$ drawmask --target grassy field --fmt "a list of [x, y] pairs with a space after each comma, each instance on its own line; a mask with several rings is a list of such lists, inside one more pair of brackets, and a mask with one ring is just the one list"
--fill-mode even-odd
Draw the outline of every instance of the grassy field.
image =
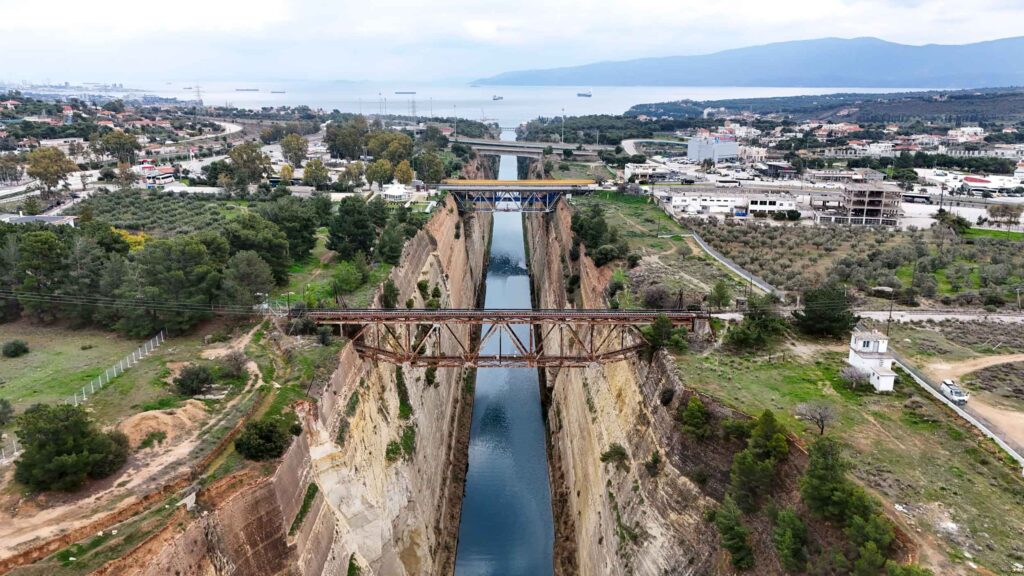
[[1024, 232], [1019, 232], [1004, 230], [979, 229], [973, 228], [967, 231], [964, 235], [965, 238], [999, 238], [1015, 240], [1019, 241], [1024, 239]]
[[[275, 290], [272, 297], [275, 304], [283, 306], [290, 302], [305, 301], [311, 308], [322, 302], [324, 306], [334, 306], [334, 294], [331, 284], [332, 277], [340, 262], [333, 253], [326, 248], [328, 231], [325, 227], [317, 230], [317, 243], [310, 255], [300, 262], [294, 263], [290, 270], [288, 284]], [[377, 263], [370, 266], [370, 278], [354, 292], [343, 297], [350, 307], [368, 306], [378, 286], [386, 279], [392, 268], [389, 264]]]
[[595, 179], [599, 177], [607, 178], [612, 178], [616, 175], [603, 164], [593, 164], [574, 162], [563, 162], [554, 162], [555, 169], [551, 172], [550, 176], [555, 179]]
[[142, 343], [122, 338], [113, 333], [96, 330], [72, 330], [61, 327], [40, 326], [21, 321], [16, 323], [0, 324], [0, 343], [20, 338], [28, 343], [31, 352], [18, 358], [0, 358], [0, 397], [10, 400], [19, 411], [35, 403], [51, 403], [63, 401], [104, 371], [137, 348]]
[[1024, 533], [1024, 483], [1019, 474], [987, 440], [978, 439], [972, 431], [902, 377], [894, 394], [882, 395], [849, 389], [837, 376], [844, 362], [839, 352], [822, 351], [813, 355], [818, 359], [810, 362], [791, 355], [769, 361], [719, 352], [701, 356], [681, 356], [678, 361], [680, 376], [687, 385], [714, 395], [743, 412], [755, 414], [767, 408], [776, 412], [789, 427], [808, 441], [817, 434], [817, 429], [793, 417], [795, 406], [807, 401], [827, 402], [837, 408], [837, 420], [828, 433], [837, 435], [850, 445], [855, 475], [866, 485], [907, 510], [905, 520], [943, 542], [950, 561], [961, 562], [968, 551], [980, 563], [992, 569], [1008, 570], [1007, 559]]
[[690, 232], [670, 217], [646, 196], [632, 196], [609, 191], [574, 197], [573, 203], [584, 210], [591, 205], [601, 205], [609, 224], [619, 229], [622, 237], [626, 239], [632, 251], [647, 257], [640, 266], [629, 271], [628, 275], [632, 282], [632, 294], [627, 301], [636, 304], [645, 287], [659, 283], [672, 293], [680, 291], [703, 295], [719, 280], [724, 280], [732, 286], [735, 295], [744, 290], [743, 282], [697, 246], [683, 237]]
[[[32, 325], [25, 322], [0, 325], [0, 342], [20, 337], [29, 343], [31, 353], [16, 359], [0, 358], [0, 396], [11, 400], [18, 412], [35, 403], [55, 403], [64, 401], [95, 377], [136, 349], [142, 343], [121, 338], [114, 333], [94, 330], [72, 330], [61, 327]], [[160, 347], [89, 398], [87, 406], [102, 425], [113, 424], [124, 417], [147, 409], [171, 407], [176, 396], [165, 381], [170, 372], [167, 364], [192, 361], [199, 357], [205, 335], [223, 331], [223, 326], [218, 319], [200, 326], [191, 335], [170, 338]]]

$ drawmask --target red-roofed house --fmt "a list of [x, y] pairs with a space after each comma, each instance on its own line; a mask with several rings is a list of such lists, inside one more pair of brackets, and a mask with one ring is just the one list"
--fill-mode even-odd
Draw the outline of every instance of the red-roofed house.
[[16, 106], [20, 105], [20, 102], [13, 100], [7, 100], [5, 101], [0, 101], [0, 105], [8, 110], [13, 110]]

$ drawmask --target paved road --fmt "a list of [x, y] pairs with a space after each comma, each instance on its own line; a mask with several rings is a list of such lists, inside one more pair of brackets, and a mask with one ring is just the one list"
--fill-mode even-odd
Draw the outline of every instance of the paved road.
[[625, 153], [629, 155], [635, 155], [639, 154], [635, 144], [640, 143], [668, 143], [680, 145], [686, 143], [677, 140], [657, 139], [630, 139], [626, 140], [622, 140], [621, 145]]

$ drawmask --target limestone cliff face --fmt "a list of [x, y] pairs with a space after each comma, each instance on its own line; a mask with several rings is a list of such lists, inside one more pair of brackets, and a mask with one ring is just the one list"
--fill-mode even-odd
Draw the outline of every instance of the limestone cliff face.
[[476, 154], [466, 162], [460, 172], [462, 178], [467, 179], [493, 179], [497, 178], [499, 165], [499, 156], [484, 155]]
[[[670, 410], [659, 402], [661, 389], [678, 387], [670, 362], [630, 360], [582, 368], [546, 369], [545, 374], [552, 485], [556, 525], [556, 573], [589, 575], [618, 574], [654, 575], [707, 573], [711, 571], [718, 537], [703, 517], [706, 509], [714, 505], [667, 457], [666, 445], [678, 437]], [[561, 202], [556, 211], [548, 215], [532, 214], [526, 218], [535, 305], [545, 308], [579, 307], [594, 308], [606, 307], [604, 289], [609, 273], [596, 268], [584, 253], [575, 263], [568, 256], [571, 240], [571, 210]], [[601, 463], [601, 456], [614, 442], [624, 447], [629, 457], [628, 466]], [[580, 274], [579, 290], [571, 303], [564, 289], [571, 274]], [[657, 473], [652, 475], [644, 465], [656, 450], [662, 457]]]
[[[448, 573], [452, 571], [464, 480], [472, 397], [464, 386], [465, 370], [460, 368], [438, 368], [432, 386], [425, 369], [405, 367], [402, 372], [412, 412], [409, 416], [401, 413], [398, 389], [398, 368], [388, 363], [360, 360], [351, 346], [345, 348], [340, 365], [324, 392], [311, 450], [313, 473], [324, 496], [322, 507], [331, 510], [334, 535], [331, 554], [347, 557], [353, 553], [366, 574], [408, 575]], [[416, 284], [425, 280], [430, 292], [435, 286], [441, 291], [440, 307], [475, 307], [482, 284], [492, 219], [487, 213], [460, 217], [450, 197], [421, 232], [406, 245], [401, 261], [390, 276], [400, 291], [399, 306], [411, 298], [417, 308], [426, 304]], [[415, 450], [411, 454], [398, 452], [403, 444], [414, 433]], [[468, 341], [470, 326], [454, 327]], [[325, 568], [320, 571], [304, 569], [303, 574], [335, 574]], [[443, 341], [449, 352], [457, 352], [457, 343]], [[426, 347], [439, 345], [428, 337]], [[314, 531], [312, 541], [323, 536]]]

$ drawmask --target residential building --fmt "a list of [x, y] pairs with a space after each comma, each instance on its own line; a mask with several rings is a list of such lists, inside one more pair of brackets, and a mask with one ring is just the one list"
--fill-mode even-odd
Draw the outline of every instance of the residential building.
[[1014, 177], [1021, 181], [1024, 185], [1024, 161], [1021, 161], [1017, 166], [1014, 173]]
[[888, 337], [876, 331], [856, 330], [851, 337], [847, 363], [865, 373], [876, 392], [893, 392], [896, 373], [892, 369], [894, 358], [888, 351]]
[[734, 160], [739, 156], [739, 146], [735, 137], [723, 135], [706, 136], [694, 137], [688, 140], [687, 156], [689, 160], [700, 163], [710, 159], [716, 163], [721, 161]]

